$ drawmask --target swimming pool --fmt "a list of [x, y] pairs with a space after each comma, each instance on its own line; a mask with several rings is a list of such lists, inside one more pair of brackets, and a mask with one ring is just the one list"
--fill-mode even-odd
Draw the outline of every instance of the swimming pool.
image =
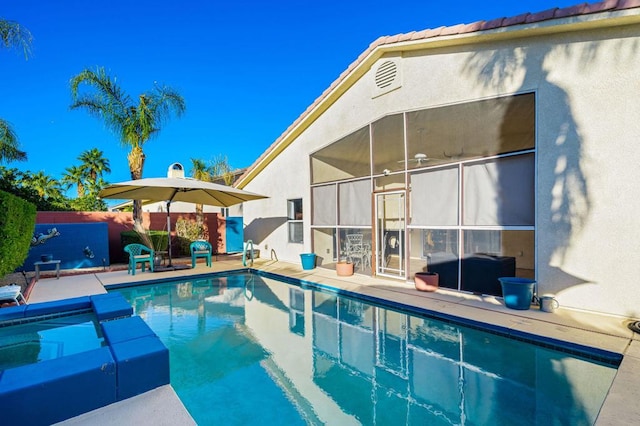
[[190, 413], [198, 424], [520, 424], [593, 424], [616, 372], [614, 362], [597, 360], [428, 317], [412, 314], [327, 291], [315, 290], [253, 274], [233, 274], [228, 276], [182, 280], [118, 289], [170, 350], [172, 385]]
[[56, 315], [32, 321], [24, 321], [13, 325], [0, 327], [0, 371], [29, 364], [58, 358], [92, 350], [104, 346], [104, 340], [95, 313], [78, 313], [69, 315]]

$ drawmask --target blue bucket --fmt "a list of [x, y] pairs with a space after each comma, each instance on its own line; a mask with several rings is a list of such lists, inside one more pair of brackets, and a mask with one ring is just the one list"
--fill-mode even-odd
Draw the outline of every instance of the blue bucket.
[[536, 281], [531, 279], [515, 277], [503, 277], [497, 279], [501, 282], [504, 303], [509, 308], [519, 310], [526, 310], [530, 309], [533, 296], [533, 291]]
[[304, 254], [300, 254], [302, 264], [302, 268], [305, 270], [310, 270], [315, 268], [316, 258], [316, 254], [312, 253], [302, 253]]

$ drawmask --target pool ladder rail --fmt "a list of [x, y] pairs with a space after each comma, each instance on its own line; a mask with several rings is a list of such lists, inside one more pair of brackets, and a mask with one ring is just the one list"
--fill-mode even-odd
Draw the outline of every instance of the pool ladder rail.
[[254, 261], [254, 255], [253, 242], [252, 240], [248, 240], [244, 243], [243, 258], [242, 256], [243, 266], [247, 267], [247, 252], [249, 252], [249, 255], [251, 263], [250, 265], [252, 268]]

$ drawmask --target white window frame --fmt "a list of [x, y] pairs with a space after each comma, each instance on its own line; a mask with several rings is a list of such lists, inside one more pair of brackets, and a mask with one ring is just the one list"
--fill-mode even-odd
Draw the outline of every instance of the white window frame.
[[[296, 198], [294, 199], [287, 199], [287, 222], [288, 242], [296, 244], [304, 244], [303, 219], [303, 198]], [[292, 235], [291, 229], [295, 227], [299, 227], [300, 231], [299, 240], [295, 240], [295, 235]], [[296, 210], [296, 204], [300, 205], [299, 206], [299, 211]]]

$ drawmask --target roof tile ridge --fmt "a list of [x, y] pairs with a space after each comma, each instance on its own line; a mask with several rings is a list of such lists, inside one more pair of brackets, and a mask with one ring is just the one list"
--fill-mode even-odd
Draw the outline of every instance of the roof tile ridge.
[[441, 36], [447, 35], [451, 35], [460, 34], [466, 25], [464, 24], [455, 24], [457, 25], [443, 27], [441, 32], [440, 33]]
[[617, 10], [621, 10], [633, 8], [640, 7], [640, 0], [619, 0], [616, 8]]
[[462, 28], [461, 34], [464, 33], [471, 33], [476, 32], [481, 30], [482, 26], [483, 25], [484, 25], [486, 21], [482, 20], [481, 20], [470, 23], [466, 24], [465, 24], [463, 30]]
[[499, 28], [504, 26], [503, 23], [509, 18], [505, 17], [500, 17], [502, 18], [491, 19], [493, 20], [486, 21], [480, 26], [480, 30], [489, 30]]
[[503, 24], [505, 26], [509, 26], [522, 24], [526, 23], [526, 22], [528, 18], [531, 14], [530, 12], [526, 12], [515, 16], [505, 18]]
[[559, 8], [557, 7], [534, 13], [530, 13], [525, 22], [526, 23], [533, 23], [553, 19], [556, 12]]
[[618, 0], [604, 0], [599, 2], [590, 4], [586, 4], [585, 9], [583, 12], [585, 14], [601, 12], [607, 10], [615, 9], [618, 5]]
[[557, 18], [561, 18], [573, 16], [578, 16], [583, 14], [589, 4], [589, 3], [585, 2], [585, 3], [578, 4], [570, 6], [556, 10], [555, 17]]

